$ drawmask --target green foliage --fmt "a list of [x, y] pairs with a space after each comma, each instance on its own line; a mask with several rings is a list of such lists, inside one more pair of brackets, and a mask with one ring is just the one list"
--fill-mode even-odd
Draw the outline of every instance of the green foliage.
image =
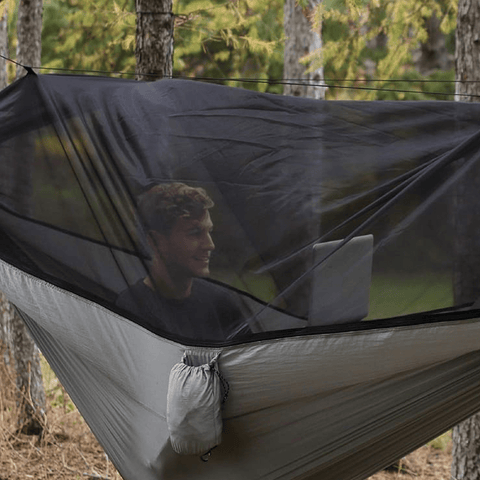
[[[326, 98], [345, 99], [352, 98], [365, 100], [380, 99], [406, 99], [410, 96], [404, 92], [378, 92], [373, 89], [414, 90], [425, 92], [421, 97], [413, 93], [414, 99], [431, 98], [431, 84], [419, 82], [413, 86], [409, 81], [413, 79], [421, 80], [413, 65], [412, 52], [428, 39], [426, 20], [435, 14], [441, 21], [441, 30], [446, 34], [450, 34], [454, 31], [456, 23], [457, 2], [453, 0], [375, 0], [371, 1], [359, 0], [325, 0], [317, 9], [314, 16], [315, 25], [323, 24], [323, 34], [324, 46], [321, 56], [313, 54], [304, 58], [306, 63], [311, 61], [312, 70], [323, 64], [326, 78], [335, 79], [337, 84], [345, 86], [357, 86], [365, 88], [358, 90], [342, 88], [330, 89]], [[388, 79], [404, 79], [404, 84], [398, 83], [388, 85]], [[373, 68], [373, 73], [365, 67], [368, 62]], [[380, 79], [373, 84], [368, 81], [373, 78]], [[451, 92], [443, 85], [440, 91]], [[384, 45], [376, 40], [384, 38]], [[452, 72], [448, 72], [445, 77], [452, 77]]]
[[49, 403], [52, 408], [58, 407], [62, 407], [65, 413], [71, 412], [75, 410], [75, 406], [66, 392], [60, 383], [58, 383], [57, 386], [47, 392]]
[[75, 410], [75, 406], [61, 384], [43, 355], [41, 355], [40, 360], [42, 373], [42, 377], [47, 398], [49, 405], [54, 408], [57, 407], [62, 407], [65, 413]]
[[[175, 31], [174, 76], [198, 76], [218, 78], [232, 77], [264, 80], [281, 77], [283, 68], [283, 4], [281, 0], [174, 0], [173, 9], [176, 14]], [[44, 67], [88, 70], [133, 72], [135, 68], [135, 17], [134, 2], [126, 0], [45, 0], [44, 8], [43, 49], [42, 61]], [[263, 83], [234, 82], [230, 85], [281, 93], [282, 86]]]
[[0, 16], [4, 17], [2, 16], [5, 14], [5, 10], [9, 11], [7, 12], [12, 12], [16, 10], [16, 0], [0, 0]]
[[[333, 86], [327, 91], [327, 99], [394, 100], [452, 98], [439, 96], [434, 93], [453, 93], [453, 85], [446, 82], [453, 79], [453, 71], [433, 73], [428, 79], [443, 81], [429, 84], [415, 69], [412, 54], [427, 38], [426, 19], [434, 14], [441, 20], [441, 29], [447, 36], [447, 47], [453, 52], [457, 5], [457, 0], [324, 0], [313, 13], [314, 27], [322, 25], [324, 48], [304, 57], [303, 62], [312, 70], [323, 64], [327, 83]], [[229, 85], [282, 94], [284, 86], [268, 81], [282, 78], [284, 38], [283, 25], [283, 0], [174, 0], [175, 30], [174, 75], [191, 77], [240, 78], [252, 81], [230, 81]], [[86, 70], [135, 72], [135, 6], [133, 0], [44, 0], [44, 21], [42, 41], [42, 63], [44, 67]], [[13, 0], [0, 0], [0, 8], [8, 3], [10, 58], [15, 58], [16, 41], [15, 36], [17, 2]], [[14, 66], [10, 65], [10, 76], [14, 76]], [[308, 4], [307, 0], [301, 0], [300, 5]]]
[[133, 2], [126, 0], [113, 1], [109, 0], [44, 0], [44, 23], [42, 35], [42, 62], [44, 67], [86, 70], [115, 71], [134, 71], [135, 67], [134, 44], [136, 19]]
[[[175, 47], [174, 74], [178, 75], [223, 78], [229, 77], [266, 80], [281, 77], [283, 68], [283, 2], [279, 0], [236, 0], [232, 1], [216, 0], [177, 0], [174, 4], [175, 11], [185, 16], [178, 17], [175, 33]], [[265, 91], [281, 93], [283, 88], [279, 85], [271, 86], [266, 83], [231, 82], [230, 86], [240, 86]]]
[[443, 451], [448, 447], [452, 440], [451, 433], [451, 431], [449, 431], [431, 441], [428, 445], [429, 445], [435, 449]]
[[[455, 87], [453, 82], [455, 77], [454, 70], [442, 71], [436, 71], [426, 77], [421, 75], [418, 71], [411, 68], [403, 71], [399, 77], [400, 81], [392, 82], [386, 81], [382, 83], [382, 90], [375, 91], [375, 99], [380, 100], [452, 100], [452, 94], [454, 94]], [[374, 86], [375, 84], [368, 84]]]

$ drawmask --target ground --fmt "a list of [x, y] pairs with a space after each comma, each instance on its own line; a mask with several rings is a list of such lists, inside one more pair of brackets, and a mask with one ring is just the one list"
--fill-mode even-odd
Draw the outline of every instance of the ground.
[[369, 480], [392, 480], [396, 479], [401, 480], [454, 480], [451, 475], [450, 471], [451, 467], [451, 437], [449, 433], [448, 435], [443, 436], [439, 445], [433, 442], [435, 446], [429, 445], [424, 446], [402, 459], [394, 466], [385, 471], [380, 472], [372, 476]]
[[[61, 480], [98, 479], [121, 480], [120, 476], [111, 463], [52, 372], [44, 365], [44, 380], [48, 400], [48, 404], [43, 437], [29, 436], [16, 433], [17, 427], [16, 423], [17, 413], [13, 377], [0, 358], [0, 480], [23, 480], [27, 479], [44, 480]], [[431, 443], [421, 448], [401, 460], [387, 471], [379, 472], [369, 480], [428, 480], [451, 480], [450, 470], [451, 460], [451, 439], [448, 433]]]
[[44, 433], [42, 437], [24, 435], [17, 432], [18, 408], [16, 402], [14, 376], [11, 370], [5, 366], [2, 353], [0, 351], [0, 480], [24, 480], [28, 479], [43, 480], [61, 480], [98, 479], [121, 480], [121, 477], [108, 459], [83, 419], [46, 363], [42, 361], [43, 378], [47, 396], [47, 410], [44, 422]]

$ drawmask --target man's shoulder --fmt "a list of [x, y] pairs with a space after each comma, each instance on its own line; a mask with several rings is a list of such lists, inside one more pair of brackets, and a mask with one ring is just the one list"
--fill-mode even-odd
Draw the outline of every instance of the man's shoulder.
[[197, 296], [200, 295], [208, 295], [217, 297], [222, 298], [226, 298], [233, 299], [236, 293], [232, 291], [227, 287], [208, 279], [200, 278], [195, 278], [193, 282], [192, 289], [192, 293]]
[[241, 303], [238, 293], [224, 285], [206, 279], [196, 278], [192, 288], [192, 300], [196, 303], [200, 304], [204, 309], [212, 309], [219, 315], [229, 318], [238, 318], [242, 317], [241, 310]]
[[236, 336], [241, 336], [252, 333], [246, 318], [246, 312], [243, 311], [242, 304], [239, 293], [225, 285], [206, 279], [200, 278], [196, 278], [192, 287], [192, 294], [200, 306], [199, 310], [210, 313], [208, 315], [217, 320], [219, 329], [222, 333], [222, 339], [230, 339]]
[[120, 307], [128, 309], [133, 303], [137, 304], [140, 298], [144, 298], [150, 294], [150, 290], [141, 279], [134, 284], [121, 291], [117, 297], [115, 304]]

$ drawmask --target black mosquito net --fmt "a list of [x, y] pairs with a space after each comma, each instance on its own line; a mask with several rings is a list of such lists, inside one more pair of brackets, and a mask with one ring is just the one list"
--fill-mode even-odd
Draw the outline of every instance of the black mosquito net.
[[480, 290], [475, 265], [480, 207], [476, 186], [479, 182], [480, 106], [451, 102], [332, 102], [277, 96], [185, 80], [164, 80], [152, 83], [96, 77], [29, 74], [0, 93], [0, 258], [22, 270], [100, 304], [163, 337], [194, 345], [217, 345], [274, 336], [350, 330], [474, 316]]

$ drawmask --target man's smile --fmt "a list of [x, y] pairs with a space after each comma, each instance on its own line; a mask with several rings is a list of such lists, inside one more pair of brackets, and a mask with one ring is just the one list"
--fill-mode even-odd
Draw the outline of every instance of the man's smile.
[[197, 256], [193, 257], [194, 259], [194, 260], [206, 263], [209, 263], [210, 259], [210, 255], [203, 255], [201, 256]]

